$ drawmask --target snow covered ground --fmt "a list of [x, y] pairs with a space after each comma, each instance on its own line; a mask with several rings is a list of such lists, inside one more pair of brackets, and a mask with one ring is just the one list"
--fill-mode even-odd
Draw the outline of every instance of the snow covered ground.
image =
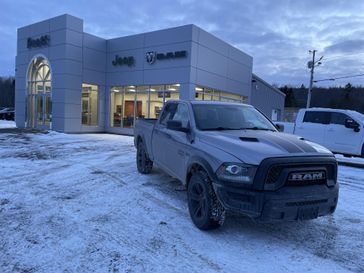
[[351, 157], [345, 157], [342, 155], [338, 154], [337, 153], [336, 158], [339, 163], [349, 163], [364, 167], [364, 158], [356, 157], [355, 156]]
[[14, 121], [2, 120], [0, 120], [0, 129], [5, 128], [15, 128], [16, 126]]
[[134, 159], [135, 151], [132, 137], [103, 134], [69, 135], [52, 132], [45, 134], [28, 134], [0, 130], [0, 272], [364, 272], [364, 213], [363, 209], [364, 189], [364, 169], [339, 167], [339, 177], [341, 188], [338, 209], [334, 215], [306, 222], [270, 224], [259, 224], [243, 217], [229, 217], [221, 229], [210, 232], [203, 232], [195, 228], [189, 218], [185, 191], [180, 191], [178, 182], [155, 169], [151, 175], [142, 175], [137, 172]]

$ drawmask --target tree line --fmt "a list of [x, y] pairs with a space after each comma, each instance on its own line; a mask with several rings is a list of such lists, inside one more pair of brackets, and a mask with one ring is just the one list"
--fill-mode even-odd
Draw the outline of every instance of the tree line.
[[[354, 86], [349, 83], [344, 86], [338, 87], [316, 87], [314, 86], [312, 90], [311, 107], [319, 107], [330, 108], [347, 109], [354, 110], [359, 112], [364, 113], [364, 86]], [[278, 88], [286, 94], [285, 103], [285, 107], [290, 107], [299, 108], [306, 107], [308, 89], [303, 85], [300, 87], [294, 87], [285, 85]]]
[[0, 107], [14, 107], [15, 103], [15, 78], [13, 77], [0, 77]]
[[[313, 87], [312, 93], [311, 106], [316, 107], [348, 109], [364, 113], [364, 86], [354, 86], [349, 83], [341, 87]], [[285, 85], [278, 88], [286, 94], [285, 103], [285, 107], [304, 108], [306, 105], [308, 90], [304, 85], [297, 87]], [[0, 77], [0, 107], [14, 107], [15, 103], [15, 77]]]

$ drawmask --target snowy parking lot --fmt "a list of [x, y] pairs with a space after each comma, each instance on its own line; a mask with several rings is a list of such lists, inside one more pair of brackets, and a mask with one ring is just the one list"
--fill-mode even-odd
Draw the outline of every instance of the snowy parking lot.
[[335, 215], [305, 222], [270, 224], [260, 224], [243, 217], [229, 217], [221, 229], [209, 232], [203, 232], [194, 227], [188, 215], [186, 196], [179, 183], [155, 169], [151, 175], [142, 175], [137, 172], [135, 161], [135, 151], [132, 137], [104, 134], [68, 135], [54, 132], [40, 133], [21, 131], [14, 129], [0, 129], [0, 272], [364, 272], [364, 213], [363, 209], [364, 189], [364, 169], [339, 166], [339, 179], [341, 186], [338, 208]]

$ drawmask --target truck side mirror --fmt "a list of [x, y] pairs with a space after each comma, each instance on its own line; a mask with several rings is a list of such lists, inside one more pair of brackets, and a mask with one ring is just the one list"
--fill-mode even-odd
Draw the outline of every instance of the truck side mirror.
[[186, 133], [190, 132], [190, 129], [182, 126], [182, 122], [178, 120], [168, 120], [167, 123], [167, 129], [177, 131], [187, 132]]
[[284, 132], [284, 125], [282, 124], [276, 123], [275, 125], [276, 129], [280, 132]]
[[349, 118], [345, 120], [345, 127], [347, 128], [354, 129], [355, 132], [359, 132], [360, 130], [360, 126], [357, 122], [350, 118]]

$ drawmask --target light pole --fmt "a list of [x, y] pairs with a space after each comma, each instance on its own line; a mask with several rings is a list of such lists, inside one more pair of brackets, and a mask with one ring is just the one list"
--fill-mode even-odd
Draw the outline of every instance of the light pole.
[[315, 61], [315, 55], [317, 50], [309, 50], [309, 53], [312, 53], [312, 61], [309, 61], [307, 64], [307, 65], [310, 70], [310, 81], [308, 93], [307, 99], [307, 103], [306, 108], [310, 108], [311, 100], [312, 89], [313, 83], [314, 68], [317, 66], [318, 66], [322, 63], [319, 61], [321, 61], [323, 57], [322, 55], [318, 61]]

